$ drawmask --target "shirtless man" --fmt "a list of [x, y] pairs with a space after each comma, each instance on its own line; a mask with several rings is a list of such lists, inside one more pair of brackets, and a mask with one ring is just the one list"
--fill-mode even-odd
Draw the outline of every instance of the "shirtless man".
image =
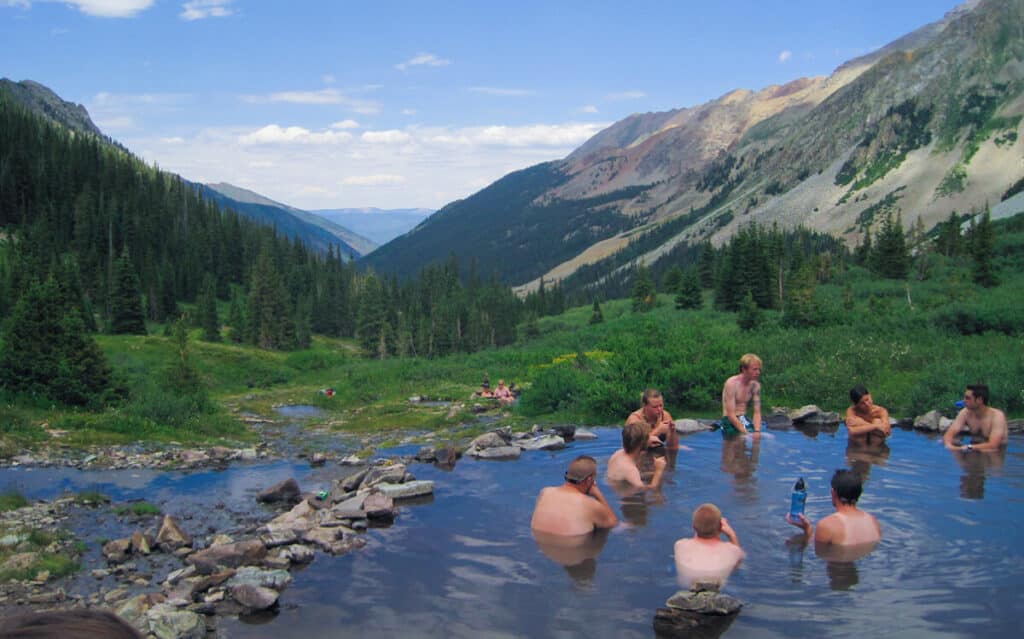
[[[857, 508], [856, 504], [862, 492], [862, 478], [856, 473], [845, 468], [836, 471], [831, 480], [831, 499], [836, 512], [822, 519], [813, 533], [816, 546], [837, 546], [850, 547], [857, 546], [869, 551], [881, 540], [881, 526], [874, 516]], [[786, 521], [803, 530], [807, 540], [811, 537], [813, 526], [805, 515], [801, 514], [795, 522], [787, 512]]]
[[597, 463], [593, 457], [581, 455], [571, 463], [565, 475], [565, 483], [559, 486], [543, 488], [537, 499], [531, 522], [531, 529], [536, 532], [565, 536], [582, 535], [593, 532], [595, 528], [611, 528], [617, 524], [619, 520], [596, 484]]
[[[964, 398], [964, 407], [944, 434], [943, 441], [946, 448], [951, 450], [992, 452], [997, 451], [1007, 443], [1007, 421], [1004, 412], [989, 406], [989, 389], [987, 385], [973, 384], [966, 387]], [[956, 438], [965, 434], [971, 435], [971, 443], [961, 444]]]
[[[758, 356], [749, 353], [742, 356], [740, 360], [740, 373], [727, 379], [722, 392], [722, 406], [723, 418], [721, 423], [726, 434], [733, 432], [747, 434], [751, 425], [756, 433], [760, 433], [762, 427], [761, 404], [761, 386], [759, 380], [762, 368], [762, 361]], [[753, 422], [747, 419], [746, 415], [748, 403], [753, 403]]]
[[498, 382], [497, 387], [493, 394], [493, 397], [499, 400], [502, 405], [509, 405], [513, 403], [515, 399], [510, 389], [505, 384], [503, 379]]
[[667, 450], [677, 450], [679, 446], [679, 438], [674, 421], [669, 413], [664, 410], [664, 400], [662, 394], [657, 389], [649, 388], [642, 393], [642, 407], [630, 414], [625, 423], [642, 423], [647, 425], [650, 430], [649, 446], [658, 447], [664, 444]]
[[858, 384], [850, 390], [850, 397], [852, 405], [846, 411], [845, 423], [848, 431], [849, 441], [853, 443], [872, 444], [884, 442], [886, 437], [890, 436], [892, 431], [888, 411], [883, 407], [874, 404], [870, 393], [863, 384]]
[[608, 462], [607, 479], [611, 482], [615, 482], [635, 490], [651, 490], [659, 488], [667, 462], [664, 457], [654, 457], [654, 475], [649, 483], [644, 483], [641, 474], [639, 466], [640, 457], [645, 454], [650, 437], [650, 429], [646, 422], [629, 421], [624, 427], [622, 433], [623, 448], [614, 453]]
[[[681, 587], [692, 588], [699, 583], [713, 583], [721, 586], [729, 575], [745, 557], [745, 553], [740, 546], [738, 537], [718, 507], [710, 503], [704, 503], [693, 512], [693, 529], [696, 535], [691, 538], [683, 538], [676, 541], [674, 547], [674, 556], [677, 574]], [[726, 535], [728, 542], [720, 540], [720, 535]]]

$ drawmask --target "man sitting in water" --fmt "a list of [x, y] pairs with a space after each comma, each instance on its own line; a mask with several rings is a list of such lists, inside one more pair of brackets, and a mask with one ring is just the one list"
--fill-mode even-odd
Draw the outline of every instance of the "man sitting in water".
[[859, 384], [850, 389], [850, 397], [852, 404], [847, 410], [845, 420], [850, 442], [855, 443], [871, 444], [883, 442], [892, 432], [888, 411], [883, 407], [874, 404], [870, 393], [863, 384]]
[[515, 399], [510, 389], [505, 384], [503, 379], [498, 381], [498, 385], [493, 394], [493, 397], [499, 400], [502, 405], [508, 405], [513, 403]]
[[593, 457], [582, 455], [574, 459], [565, 475], [565, 483], [559, 486], [542, 488], [537, 500], [531, 522], [531, 528], [536, 532], [567, 536], [589, 534], [596, 528], [610, 528], [617, 524], [618, 520], [596, 483], [597, 463]]
[[650, 483], [644, 483], [639, 467], [640, 457], [645, 454], [650, 437], [650, 428], [645, 422], [629, 421], [624, 427], [622, 433], [622, 449], [615, 452], [609, 460], [607, 471], [607, 479], [611, 482], [618, 482], [635, 490], [657, 489], [660, 485], [667, 462], [664, 457], [654, 457], [654, 473]]
[[677, 450], [679, 446], [679, 438], [674, 421], [669, 413], [664, 410], [664, 400], [660, 390], [649, 388], [642, 393], [642, 407], [628, 416], [626, 423], [646, 424], [650, 430], [649, 441], [649, 446], [658, 447], [663, 445], [669, 450]]
[[[682, 538], [674, 543], [674, 556], [677, 574], [681, 588], [692, 588], [700, 583], [710, 583], [722, 586], [726, 579], [745, 557], [745, 552], [740, 546], [738, 537], [718, 507], [710, 503], [704, 503], [693, 512], [692, 524], [695, 535], [691, 538]], [[721, 541], [720, 535], [725, 535], [729, 541]]]
[[[863, 555], [872, 549], [881, 539], [881, 531], [880, 524], [874, 516], [857, 508], [856, 504], [862, 492], [862, 479], [857, 473], [846, 469], [840, 469], [834, 472], [831, 482], [831, 499], [836, 512], [821, 520], [813, 535], [816, 546], [829, 546], [860, 547], [864, 549]], [[811, 538], [813, 526], [807, 517], [801, 513], [795, 522], [787, 512], [786, 519], [790, 524], [802, 529], [807, 539]]]
[[[759, 356], [749, 353], [741, 357], [739, 365], [739, 374], [729, 377], [724, 385], [722, 393], [722, 405], [723, 417], [720, 423], [724, 434], [747, 434], [752, 426], [755, 433], [760, 433], [762, 426], [761, 403], [761, 386], [759, 379], [763, 364]], [[753, 417], [752, 423], [746, 416], [747, 406], [752, 403]]]
[[[1005, 414], [1000, 410], [989, 406], [989, 387], [983, 384], [973, 384], [966, 387], [964, 398], [964, 406], [945, 433], [943, 439], [944, 445], [951, 450], [992, 452], [997, 451], [1007, 443], [1008, 428]], [[956, 439], [965, 434], [970, 436], [971, 442], [964, 444]]]

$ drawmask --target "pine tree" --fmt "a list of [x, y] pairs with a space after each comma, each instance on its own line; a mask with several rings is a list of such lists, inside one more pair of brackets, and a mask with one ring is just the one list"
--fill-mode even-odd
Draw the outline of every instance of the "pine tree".
[[741, 303], [737, 316], [737, 323], [741, 330], [746, 331], [751, 331], [757, 328], [761, 320], [761, 312], [750, 291], [747, 291]]
[[199, 326], [203, 329], [203, 339], [212, 342], [221, 342], [220, 323], [217, 313], [216, 296], [216, 281], [212, 275], [207, 274], [204, 279], [200, 294], [197, 300], [197, 318]]
[[656, 292], [653, 281], [646, 266], [641, 264], [636, 270], [634, 276], [634, 284], [631, 296], [632, 298], [632, 308], [633, 312], [646, 312], [652, 310], [656, 304]]
[[993, 227], [991, 223], [989, 208], [987, 204], [985, 210], [978, 225], [972, 225], [971, 242], [972, 273], [974, 282], [986, 288], [996, 286], [999, 281], [993, 263], [993, 257], [995, 246], [995, 237]]
[[814, 326], [820, 322], [820, 313], [815, 298], [816, 280], [814, 271], [810, 264], [806, 264], [803, 268], [790, 279], [789, 286], [786, 293], [786, 300], [783, 313], [783, 325], [799, 328]]
[[146, 335], [146, 329], [138, 278], [126, 249], [113, 265], [113, 288], [110, 298], [110, 305], [109, 332], [113, 334], [131, 334]]
[[905, 279], [909, 273], [910, 259], [905, 239], [901, 218], [898, 216], [894, 219], [890, 212], [884, 219], [876, 242], [869, 259], [869, 264], [872, 271], [885, 278], [892, 279]]
[[691, 268], [684, 273], [677, 296], [675, 298], [675, 308], [680, 310], [689, 309], [697, 309], [701, 308], [703, 304], [702, 293], [700, 282], [700, 277], [696, 269]]
[[683, 269], [677, 264], [670, 268], [663, 279], [663, 292], [670, 294], [674, 294], [679, 293], [683, 278]]
[[97, 343], [87, 334], [79, 313], [74, 310], [68, 310], [60, 322], [60, 333], [56, 337], [60, 354], [57, 373], [51, 384], [51, 396], [67, 405], [99, 407], [103, 402], [104, 395], [110, 385], [111, 372], [104, 355]]
[[244, 341], [245, 325], [242, 296], [236, 289], [232, 293], [227, 323], [228, 323], [228, 339], [234, 343], [240, 343]]
[[600, 307], [598, 300], [595, 299], [593, 303], [592, 312], [589, 322], [590, 325], [601, 323], [604, 321], [603, 314]]

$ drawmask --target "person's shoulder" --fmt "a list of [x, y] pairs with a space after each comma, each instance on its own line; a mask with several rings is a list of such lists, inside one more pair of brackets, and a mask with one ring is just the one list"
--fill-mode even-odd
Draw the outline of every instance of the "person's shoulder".
[[644, 420], [643, 413], [643, 409], [641, 408], [630, 413], [626, 420], [626, 424], [630, 423]]

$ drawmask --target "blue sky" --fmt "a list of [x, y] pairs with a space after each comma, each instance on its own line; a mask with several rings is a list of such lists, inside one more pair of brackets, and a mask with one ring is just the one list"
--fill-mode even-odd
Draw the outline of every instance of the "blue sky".
[[383, 207], [436, 207], [471, 194], [510, 171], [566, 155], [600, 129], [631, 114], [694, 106], [738, 88], [757, 89], [811, 75], [827, 75], [844, 61], [862, 55], [942, 16], [957, 4], [956, 0], [860, 1], [642, 1], [390, 2], [199, 0], [0, 0], [0, 77], [42, 82], [67, 100], [84, 104], [102, 130], [148, 161], [201, 183], [226, 181], [300, 208]]

